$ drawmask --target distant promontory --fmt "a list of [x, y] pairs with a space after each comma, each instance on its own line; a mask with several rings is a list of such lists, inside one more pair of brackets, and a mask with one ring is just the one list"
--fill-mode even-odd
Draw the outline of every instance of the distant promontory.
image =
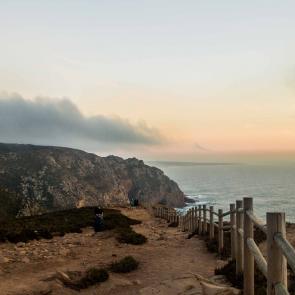
[[114, 156], [102, 157], [79, 150], [61, 147], [27, 145], [19, 144], [0, 144], [0, 188], [17, 193], [22, 202], [23, 209], [30, 215], [42, 211], [49, 211], [76, 207], [97, 205], [105, 206], [128, 205], [131, 198], [136, 198], [141, 202], [152, 204], [160, 203], [175, 207], [184, 206], [184, 195], [176, 183], [168, 178], [160, 169], [146, 165], [142, 161], [135, 158], [125, 159]]

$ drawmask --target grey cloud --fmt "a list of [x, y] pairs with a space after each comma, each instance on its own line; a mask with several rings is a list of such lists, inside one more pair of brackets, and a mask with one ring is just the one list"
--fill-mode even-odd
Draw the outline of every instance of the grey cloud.
[[196, 150], [201, 151], [210, 152], [210, 150], [199, 144], [200, 143], [195, 142], [194, 147]]
[[163, 139], [157, 129], [148, 127], [144, 122], [139, 123], [135, 125], [124, 119], [117, 117], [109, 117], [101, 115], [86, 117], [81, 113], [77, 106], [67, 99], [54, 100], [40, 97], [33, 100], [27, 100], [16, 94], [10, 95], [4, 94], [0, 95], [0, 142], [6, 142], [29, 143], [38, 144], [59, 145], [93, 149], [101, 147], [110, 147], [116, 145], [130, 145], [143, 144], [148, 145], [161, 143]]

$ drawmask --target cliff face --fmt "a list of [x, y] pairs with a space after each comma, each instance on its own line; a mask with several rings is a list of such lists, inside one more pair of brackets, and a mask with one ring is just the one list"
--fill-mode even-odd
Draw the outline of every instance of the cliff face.
[[22, 197], [25, 207], [29, 214], [33, 214], [39, 210], [52, 210], [75, 207], [95, 205], [107, 206], [112, 205], [126, 205], [132, 197], [151, 204], [161, 202], [171, 206], [182, 206], [184, 202], [184, 196], [177, 184], [164, 175], [161, 170], [146, 165], [141, 161], [134, 158], [125, 160], [116, 156], [103, 157], [77, 150], [67, 148], [8, 144], [0, 144], [0, 187], [18, 192]]

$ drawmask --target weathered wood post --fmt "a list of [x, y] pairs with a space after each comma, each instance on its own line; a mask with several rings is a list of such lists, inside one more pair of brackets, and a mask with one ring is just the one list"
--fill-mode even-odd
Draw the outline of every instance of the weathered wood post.
[[199, 220], [198, 233], [200, 236], [202, 233], [203, 226], [202, 219], [202, 207], [200, 204], [198, 207], [199, 215], [198, 213], [199, 217]]
[[200, 234], [200, 225], [201, 227], [200, 213], [199, 206], [196, 207], [197, 213], [197, 233]]
[[[254, 258], [250, 250], [247, 245], [247, 242], [248, 238], [253, 239], [253, 224], [252, 220], [248, 217], [247, 211], [253, 212], [253, 199], [251, 198], [244, 198], [243, 200], [244, 212], [244, 277], [243, 275], [244, 281], [244, 287], [243, 294], [246, 295], [254, 295]], [[269, 256], [267, 257], [271, 257], [273, 256]]]
[[198, 213], [196, 205], [194, 208], [195, 213], [194, 211], [194, 215], [195, 217], [194, 222], [194, 232], [196, 232], [198, 227]]
[[191, 208], [191, 228], [190, 232], [192, 233], [194, 230], [194, 208]]
[[236, 259], [236, 217], [235, 208], [235, 204], [230, 204], [230, 216], [231, 234], [231, 257], [233, 260]]
[[188, 230], [190, 233], [191, 225], [191, 209], [189, 209], [188, 212]]
[[218, 218], [219, 216], [218, 221], [219, 219], [218, 228], [218, 253], [221, 254], [223, 250], [224, 246], [223, 233], [223, 211], [224, 210], [220, 209], [218, 211]]
[[191, 218], [192, 222], [191, 220], [192, 224], [192, 226], [191, 230], [192, 234], [194, 232], [195, 222], [195, 209], [196, 208], [192, 207], [192, 214]]
[[189, 231], [190, 223], [190, 211], [188, 211], [187, 214], [187, 231]]
[[210, 240], [213, 240], [214, 238], [214, 217], [213, 213], [214, 211], [214, 207], [212, 206], [210, 206], [210, 219], [209, 232], [209, 236]]
[[184, 215], [181, 215], [181, 230], [184, 232], [185, 231], [184, 226]]
[[204, 236], [207, 232], [207, 210], [206, 205], [203, 205], [203, 231], [202, 229]]
[[267, 260], [267, 295], [275, 295], [275, 285], [280, 283], [287, 288], [287, 264], [286, 259], [282, 253], [281, 249], [279, 248], [274, 239], [274, 234], [280, 233], [286, 239], [285, 217], [285, 213], [267, 213], [267, 257], [271, 258]]
[[237, 200], [236, 203], [236, 211], [237, 209], [236, 216], [236, 273], [237, 275], [242, 273], [243, 271], [243, 238], [241, 234], [241, 233], [243, 229], [243, 213], [238, 211], [238, 210], [243, 208], [243, 201], [241, 200]]

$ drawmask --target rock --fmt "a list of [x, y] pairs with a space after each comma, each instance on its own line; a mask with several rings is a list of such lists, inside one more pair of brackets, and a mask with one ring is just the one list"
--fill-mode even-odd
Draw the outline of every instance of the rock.
[[71, 254], [71, 250], [67, 249], [63, 249], [59, 250], [59, 255], [64, 256], [69, 256]]
[[135, 285], [140, 285], [142, 282], [139, 280], [134, 280], [133, 283]]
[[27, 257], [23, 257], [21, 260], [21, 262], [26, 263], [30, 263], [30, 259]]
[[15, 245], [18, 247], [24, 247], [26, 244], [23, 242], [19, 242]]
[[0, 257], [0, 263], [6, 263], [11, 262], [11, 259], [7, 257], [1, 256]]
[[[129, 206], [129, 198], [130, 194], [141, 202], [156, 203], [163, 202], [170, 206], [175, 207], [184, 206], [184, 196], [176, 183], [168, 178], [160, 169], [146, 165], [142, 161], [135, 158], [125, 160], [117, 156], [100, 157], [96, 155], [82, 151], [68, 148], [11, 144], [0, 144], [0, 164], [1, 170], [0, 187], [7, 188], [11, 183], [15, 183], [13, 189], [22, 196], [29, 186], [38, 197], [39, 187], [43, 189], [50, 200], [41, 203], [48, 204], [54, 204], [55, 209], [64, 209], [76, 207], [99, 205], [106, 206], [111, 205]], [[36, 213], [46, 209], [53, 209], [49, 206], [42, 209], [40, 203], [36, 198]]]

